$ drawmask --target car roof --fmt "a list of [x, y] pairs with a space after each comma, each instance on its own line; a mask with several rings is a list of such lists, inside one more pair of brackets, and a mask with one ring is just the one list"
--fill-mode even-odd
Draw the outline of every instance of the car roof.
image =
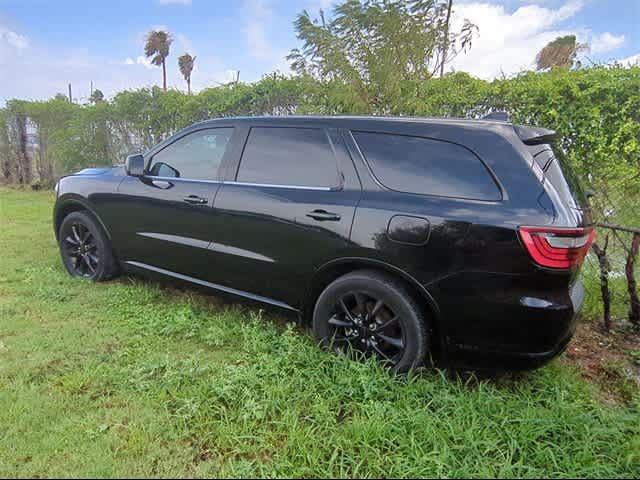
[[205, 120], [194, 124], [199, 126], [227, 122], [272, 124], [288, 123], [333, 125], [347, 128], [369, 124], [386, 124], [391, 123], [444, 125], [451, 126], [467, 126], [471, 125], [488, 127], [502, 125], [512, 125], [512, 123], [493, 119], [469, 119], [449, 117], [429, 117], [354, 115], [285, 115], [283, 116], [249, 116], [227, 117]]
[[492, 118], [486, 119], [470, 119], [447, 117], [438, 118], [430, 117], [356, 115], [285, 115], [281, 116], [252, 116], [220, 117], [197, 122], [186, 127], [167, 138], [147, 151], [145, 155], [154, 154], [179, 137], [201, 129], [237, 126], [245, 125], [249, 127], [257, 126], [264, 127], [274, 126], [332, 128], [351, 130], [374, 131], [398, 134], [421, 136], [425, 134], [430, 137], [465, 145], [474, 143], [478, 141], [477, 135], [470, 135], [471, 132], [481, 132], [503, 136], [515, 135], [514, 125], [510, 122]]

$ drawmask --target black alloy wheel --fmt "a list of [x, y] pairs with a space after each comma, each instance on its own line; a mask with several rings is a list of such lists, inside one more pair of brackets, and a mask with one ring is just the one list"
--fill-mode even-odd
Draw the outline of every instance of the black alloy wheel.
[[313, 328], [316, 339], [324, 346], [340, 355], [349, 355], [353, 354], [357, 357], [374, 358], [397, 373], [404, 373], [410, 370], [424, 365], [429, 350], [430, 336], [425, 313], [426, 309], [403, 281], [383, 272], [368, 270], [359, 270], [347, 274], [335, 280], [327, 286], [317, 299], [313, 314]]
[[62, 244], [63, 254], [67, 257], [72, 268], [75, 276], [90, 278], [94, 277], [100, 264], [100, 255], [97, 245], [96, 240], [87, 226], [77, 221], [71, 224], [67, 235], [61, 240]]
[[367, 356], [375, 355], [382, 362], [395, 366], [404, 353], [405, 339], [400, 319], [389, 306], [385, 304], [383, 300], [362, 291], [350, 291], [340, 297], [335, 307], [335, 312], [329, 320], [329, 324], [332, 328], [330, 339], [337, 353], [347, 353], [347, 349], [361, 352]]
[[64, 218], [60, 227], [58, 237], [61, 255], [65, 268], [72, 276], [98, 281], [106, 280], [117, 275], [119, 268], [108, 239], [100, 225], [87, 213], [80, 211], [70, 213]]

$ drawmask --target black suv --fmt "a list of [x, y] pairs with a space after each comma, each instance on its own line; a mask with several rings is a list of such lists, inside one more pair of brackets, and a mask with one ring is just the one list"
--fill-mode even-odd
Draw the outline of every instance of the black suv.
[[237, 295], [292, 311], [311, 324], [318, 341], [337, 352], [375, 356], [399, 373], [432, 361], [449, 366], [524, 368], [538, 365], [562, 352], [570, 340], [585, 291], [575, 277], [595, 234], [579, 188], [568, 172], [552, 131], [500, 121], [377, 117], [223, 118], [194, 124], [141, 155], [131, 155], [123, 167], [84, 170], [59, 181], [53, 221], [64, 264], [71, 275], [102, 281], [124, 271], [163, 277]]

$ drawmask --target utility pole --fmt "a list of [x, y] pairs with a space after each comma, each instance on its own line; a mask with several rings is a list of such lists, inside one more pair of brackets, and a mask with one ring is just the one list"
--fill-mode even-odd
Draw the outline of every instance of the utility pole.
[[68, 90], [69, 102], [72, 103], [73, 103], [72, 94], [72, 90], [71, 83], [69, 83], [68, 86]]

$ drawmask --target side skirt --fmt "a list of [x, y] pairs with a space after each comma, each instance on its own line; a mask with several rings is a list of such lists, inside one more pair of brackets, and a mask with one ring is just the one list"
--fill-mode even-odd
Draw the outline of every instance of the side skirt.
[[208, 288], [232, 295], [236, 295], [257, 302], [267, 304], [300, 314], [299, 310], [283, 302], [269, 298], [209, 282], [192, 277], [139, 262], [133, 261], [127, 261], [124, 263], [128, 266], [157, 273]]

